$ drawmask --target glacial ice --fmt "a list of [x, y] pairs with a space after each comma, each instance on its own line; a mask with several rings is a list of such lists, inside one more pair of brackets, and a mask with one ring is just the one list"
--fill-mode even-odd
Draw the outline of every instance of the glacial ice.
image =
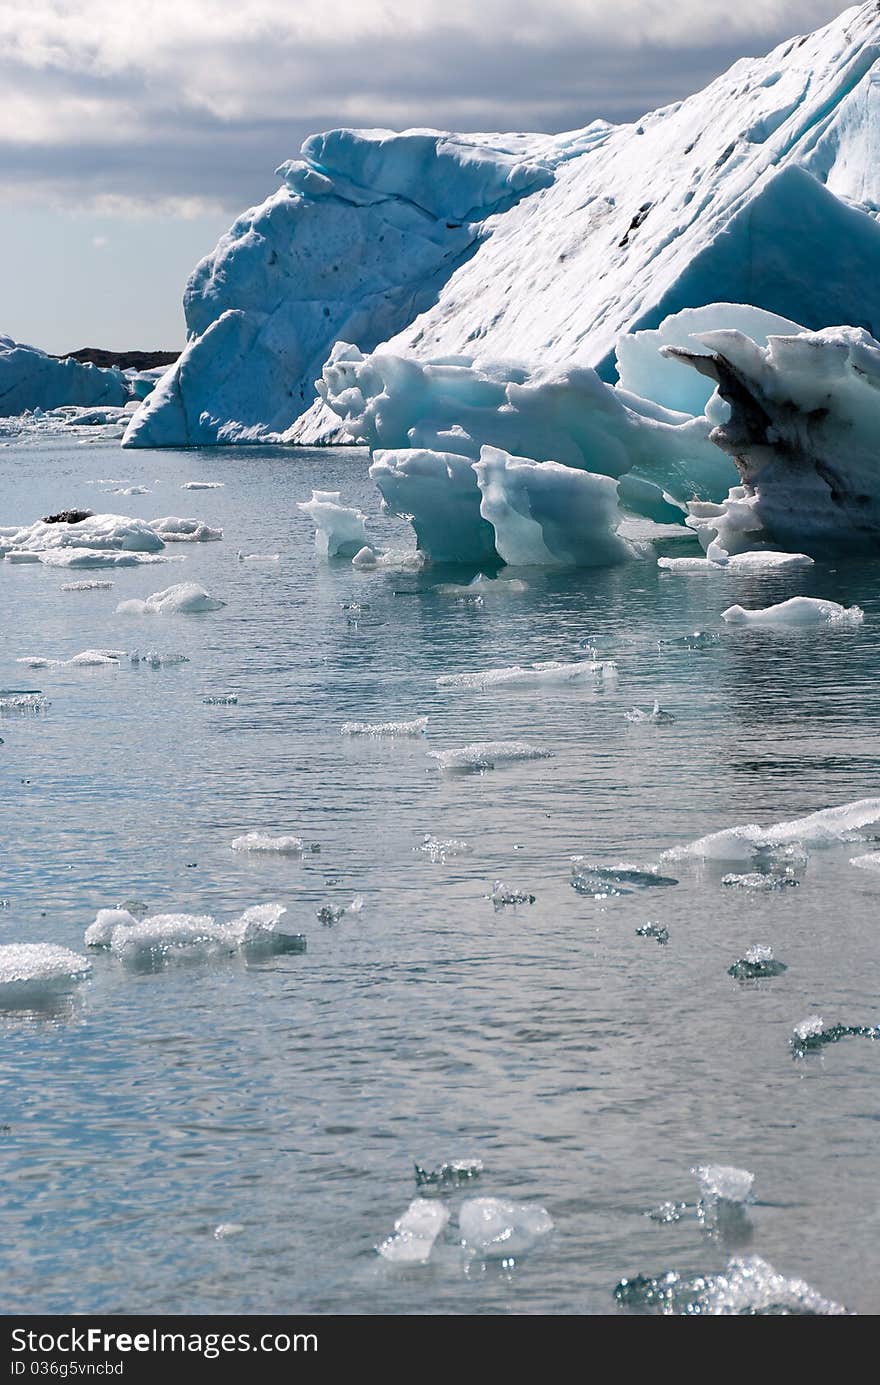
[[537, 1204], [519, 1203], [496, 1197], [479, 1197], [465, 1200], [459, 1212], [459, 1228], [463, 1242], [470, 1253], [482, 1260], [512, 1260], [536, 1247], [555, 1227], [548, 1212]]
[[662, 875], [657, 871], [623, 864], [613, 867], [604, 866], [593, 863], [583, 856], [572, 856], [570, 864], [571, 886], [578, 893], [596, 898], [625, 895], [647, 888], [676, 886], [679, 882], [675, 878]]
[[342, 557], [352, 557], [369, 544], [365, 526], [366, 516], [356, 508], [343, 506], [340, 492], [313, 490], [311, 501], [298, 503], [298, 508], [312, 519], [315, 526], [315, 543], [318, 554], [323, 558]]
[[104, 580], [84, 580], [62, 584], [61, 591], [77, 591], [108, 590], [113, 588], [113, 581], [105, 581]]
[[394, 1222], [394, 1233], [377, 1246], [377, 1251], [384, 1259], [397, 1264], [427, 1264], [434, 1244], [449, 1222], [450, 1214], [444, 1204], [436, 1199], [417, 1198], [412, 1201], [404, 1214]]
[[803, 847], [819, 846], [850, 840], [863, 829], [880, 822], [880, 798], [866, 798], [832, 808], [823, 809], [797, 819], [782, 821], [765, 828], [752, 824], [737, 826], [707, 835], [695, 841], [671, 848], [662, 853], [661, 860], [701, 859], [752, 862], [756, 857], [775, 858], [785, 864], [789, 852], [795, 851], [795, 861], [803, 862]]
[[16, 662], [34, 669], [86, 668], [103, 667], [119, 667], [121, 660], [126, 657], [126, 651], [106, 650], [89, 650], [83, 651], [67, 660], [53, 659], [43, 656], [24, 656], [17, 658]]
[[746, 1170], [732, 1166], [718, 1165], [701, 1165], [690, 1170], [699, 1183], [700, 1195], [704, 1202], [713, 1202], [721, 1200], [733, 1203], [745, 1203], [753, 1201], [754, 1174]]
[[745, 574], [786, 571], [813, 565], [814, 560], [804, 553], [784, 553], [760, 549], [728, 554], [716, 542], [713, 557], [658, 557], [658, 568], [680, 573], [706, 573], [719, 570], [735, 574]]
[[481, 672], [442, 675], [436, 678], [436, 687], [457, 690], [470, 690], [483, 691], [491, 688], [508, 686], [553, 687], [613, 676], [617, 666], [611, 661], [599, 662], [588, 660], [567, 663], [550, 661], [485, 670]]
[[112, 514], [89, 514], [76, 522], [46, 522], [43, 518], [25, 526], [9, 526], [0, 528], [0, 556], [12, 561], [23, 558], [53, 566], [71, 567], [133, 565], [145, 561], [155, 561], [165, 547], [163, 539], [146, 521]]
[[645, 924], [638, 926], [635, 931], [637, 936], [649, 937], [655, 939], [659, 945], [664, 946], [669, 942], [669, 932], [666, 926], [653, 922], [649, 922]]
[[165, 542], [205, 542], [223, 540], [223, 529], [213, 527], [198, 519], [175, 516], [167, 516], [151, 521], [149, 527]]
[[499, 879], [494, 882], [491, 895], [487, 896], [493, 904], [495, 912], [509, 906], [515, 907], [521, 904], [531, 904], [535, 902], [535, 896], [522, 888], [511, 887]]
[[327, 926], [334, 925], [347, 915], [356, 915], [362, 912], [365, 903], [363, 896], [355, 895], [348, 905], [324, 905], [317, 912], [318, 921]]
[[845, 1038], [860, 1037], [875, 1041], [880, 1041], [880, 1024], [871, 1026], [835, 1024], [828, 1026], [820, 1015], [814, 1014], [795, 1025], [789, 1044], [792, 1055], [795, 1059], [802, 1059], [810, 1053], [819, 1051], [827, 1045], [834, 1044]]
[[38, 692], [17, 692], [8, 693], [4, 691], [0, 693], [0, 714], [33, 712], [38, 713], [47, 709], [50, 705], [49, 700]]
[[133, 927], [137, 922], [137, 918], [128, 910], [123, 907], [99, 909], [95, 920], [86, 930], [84, 936], [84, 945], [95, 948], [109, 948], [111, 943], [114, 930], [118, 927]]
[[224, 487], [225, 483], [214, 481], [189, 481], [181, 484], [181, 488], [185, 490], [206, 490], [219, 489]]
[[785, 1277], [759, 1256], [730, 1258], [724, 1272], [704, 1273], [688, 1278], [672, 1270], [654, 1277], [641, 1275], [619, 1281], [614, 1290], [614, 1298], [622, 1306], [663, 1315], [713, 1316], [776, 1315], [834, 1316], [847, 1314], [846, 1308], [825, 1298], [803, 1280]]
[[426, 855], [433, 864], [444, 863], [448, 857], [469, 854], [472, 849], [469, 843], [463, 839], [435, 837], [426, 833], [421, 843], [413, 850]]
[[481, 772], [493, 769], [498, 765], [517, 762], [549, 758], [552, 752], [525, 742], [511, 741], [479, 742], [455, 748], [428, 752], [429, 756], [436, 761], [439, 769], [446, 772]]
[[760, 944], [749, 946], [743, 957], [736, 960], [728, 969], [728, 974], [739, 980], [758, 980], [779, 976], [787, 970], [786, 964], [775, 958], [772, 947]]
[[70, 990], [88, 976], [92, 966], [88, 959], [63, 947], [45, 943], [0, 945], [0, 1008], [13, 1008]]
[[142, 615], [147, 614], [189, 614], [213, 611], [225, 606], [225, 602], [212, 596], [201, 586], [195, 583], [181, 583], [153, 594], [145, 600], [132, 599], [121, 602], [116, 609], [117, 613]]
[[743, 889], [764, 892], [776, 891], [785, 888], [798, 886], [799, 882], [793, 875], [776, 873], [764, 873], [757, 871], [743, 873], [730, 873], [723, 876], [721, 883], [723, 887]]
[[448, 452], [414, 448], [376, 449], [368, 472], [381, 492], [386, 509], [393, 514], [410, 518], [415, 532], [419, 551], [429, 560], [483, 563], [496, 562], [494, 530], [480, 512], [480, 493], [471, 458]]
[[105, 369], [71, 358], [57, 359], [37, 348], [19, 343], [7, 336], [0, 335], [0, 410], [5, 417], [39, 409], [47, 411], [66, 405], [92, 406], [102, 404], [120, 407], [125, 405], [130, 396], [124, 376], [115, 368]]
[[304, 849], [303, 838], [290, 834], [273, 836], [258, 830], [234, 838], [231, 844], [233, 850], [240, 852], [291, 855], [302, 856]]
[[838, 626], [850, 626], [860, 624], [864, 618], [864, 613], [857, 605], [847, 608], [834, 601], [798, 596], [768, 607], [749, 610], [739, 605], [731, 606], [722, 613], [722, 618], [730, 624], [741, 625], [780, 626], [803, 626], [823, 624]]
[[341, 734], [348, 736], [378, 738], [405, 738], [421, 736], [426, 733], [429, 718], [425, 716], [408, 721], [392, 721], [380, 723], [346, 722], [341, 726]]
[[99, 926], [101, 915], [87, 932], [87, 941], [93, 928], [91, 946], [105, 946], [124, 963], [137, 968], [159, 968], [176, 961], [199, 960], [215, 955], [240, 951], [249, 955], [273, 954], [302, 951], [305, 945], [303, 935], [287, 933], [280, 924], [286, 910], [280, 903], [252, 906], [237, 918], [225, 923], [217, 922], [211, 916], [177, 913], [148, 916], [131, 922], [121, 917], [113, 927]]

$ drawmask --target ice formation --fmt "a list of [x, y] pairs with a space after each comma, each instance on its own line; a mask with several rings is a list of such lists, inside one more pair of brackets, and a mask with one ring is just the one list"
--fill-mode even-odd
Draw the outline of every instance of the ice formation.
[[851, 840], [863, 829], [880, 822], [880, 798], [866, 798], [836, 807], [820, 810], [800, 818], [777, 823], [765, 828], [752, 824], [737, 826], [707, 835], [693, 842], [669, 849], [662, 854], [662, 860], [700, 859], [753, 862], [756, 857], [787, 863], [793, 859], [796, 865], [804, 859], [803, 848]]
[[429, 756], [436, 761], [439, 769], [448, 772], [465, 771], [482, 772], [503, 764], [549, 758], [552, 752], [525, 742], [508, 741], [474, 743], [456, 748], [428, 752]]
[[492, 893], [487, 898], [491, 900], [496, 912], [508, 906], [515, 907], [520, 904], [531, 904], [535, 902], [536, 896], [522, 889], [509, 886], [499, 879], [494, 882]]
[[[680, 573], [701, 573], [721, 570], [734, 574], [773, 573], [811, 566], [815, 562], [809, 555], [798, 553], [786, 553], [760, 549], [751, 550], [739, 553], [729, 554], [715, 543], [712, 557], [659, 557], [658, 568]], [[705, 505], [698, 508], [709, 510], [710, 506]], [[697, 506], [692, 504], [691, 509], [696, 510]]]
[[423, 736], [427, 730], [429, 717], [425, 716], [408, 721], [393, 721], [380, 723], [346, 722], [341, 726], [341, 734], [348, 736], [376, 738], [405, 738]]
[[114, 930], [118, 927], [133, 927], [137, 922], [137, 918], [128, 910], [123, 907], [102, 909], [97, 912], [96, 919], [86, 930], [84, 936], [84, 942], [86, 946], [97, 948], [109, 948], [111, 943]]
[[231, 844], [233, 850], [240, 852], [291, 855], [302, 856], [304, 849], [303, 838], [290, 834], [273, 836], [257, 830], [234, 838]]
[[81, 668], [109, 667], [119, 667], [121, 660], [128, 656], [125, 651], [103, 649], [83, 651], [67, 660], [52, 659], [44, 656], [24, 656], [17, 658], [16, 662], [35, 669]]
[[423, 841], [413, 850], [426, 855], [433, 864], [444, 863], [448, 857], [469, 854], [472, 849], [469, 843], [463, 839], [451, 838], [438, 838], [426, 833]]
[[356, 895], [348, 905], [324, 905], [317, 912], [317, 918], [322, 924], [330, 926], [335, 924], [348, 914], [356, 915], [363, 911], [364, 899], [362, 895]]
[[7, 944], [0, 946], [0, 1007], [10, 1008], [31, 1003], [69, 990], [88, 976], [92, 966], [88, 959], [63, 947], [45, 943]]
[[427, 1263], [435, 1242], [448, 1223], [450, 1215], [443, 1203], [435, 1199], [416, 1198], [410, 1204], [406, 1211], [394, 1224], [394, 1233], [385, 1239], [376, 1249], [384, 1259], [397, 1264], [422, 1264]]
[[731, 606], [722, 613], [722, 618], [730, 624], [741, 625], [781, 626], [809, 626], [823, 624], [838, 626], [850, 626], [860, 624], [864, 618], [864, 613], [857, 605], [847, 608], [834, 601], [798, 596], [766, 608], [747, 609], [739, 605]]
[[223, 529], [210, 526], [198, 519], [175, 516], [167, 516], [151, 521], [149, 527], [165, 542], [199, 542], [218, 541], [223, 538]]
[[873, 852], [850, 858], [849, 863], [854, 866], [871, 871], [876, 871], [880, 870], [880, 852]]
[[298, 503], [298, 508], [311, 518], [315, 526], [315, 543], [318, 554], [324, 558], [343, 557], [351, 558], [369, 544], [365, 526], [367, 517], [356, 508], [343, 506], [340, 492], [313, 490], [311, 501]]
[[0, 695], [0, 714], [38, 712], [45, 711], [50, 705], [49, 700], [38, 692], [8, 692], [2, 691]]
[[[365, 354], [383, 343], [397, 357], [450, 358], [478, 350], [495, 360], [525, 356], [554, 366], [573, 361], [613, 377], [615, 344], [623, 332], [660, 330], [669, 315], [717, 300], [760, 307], [813, 330], [848, 321], [880, 332], [880, 304], [876, 273], [880, 192], [873, 153], [874, 70], [880, 21], [873, 3], [841, 15], [816, 33], [781, 45], [765, 57], [740, 61], [701, 92], [619, 127], [601, 121], [565, 135], [457, 135], [433, 131], [336, 130], [307, 139], [300, 159], [281, 165], [282, 187], [260, 206], [245, 213], [194, 271], [185, 291], [188, 347], [136, 415], [125, 438], [129, 445], [175, 445], [256, 440], [281, 433], [302, 442], [339, 438], [325, 411], [312, 408], [314, 382], [335, 341], [355, 342]], [[657, 391], [672, 398], [665, 373]], [[626, 362], [623, 374], [634, 380], [635, 364]]]
[[436, 680], [437, 687], [458, 690], [473, 690], [482, 691], [496, 687], [515, 686], [539, 687], [564, 685], [613, 675], [617, 667], [611, 662], [587, 661], [568, 662], [550, 661], [485, 670], [481, 672], [441, 675]]
[[201, 586], [195, 583], [181, 583], [153, 594], [144, 600], [132, 599], [121, 602], [116, 609], [118, 613], [143, 615], [148, 614], [189, 614], [213, 611], [225, 606], [225, 602], [212, 596]]
[[105, 590], [113, 589], [113, 581], [105, 581], [104, 580], [84, 580], [62, 584], [61, 591], [78, 591]]
[[702, 1274], [687, 1279], [673, 1270], [657, 1276], [640, 1275], [619, 1281], [614, 1290], [614, 1297], [620, 1305], [664, 1315], [773, 1315], [847, 1315], [846, 1308], [825, 1298], [803, 1280], [785, 1277], [757, 1255], [731, 1259], [723, 1272]]
[[0, 527], [0, 556], [9, 561], [32, 561], [60, 567], [126, 566], [159, 559], [165, 546], [162, 536], [146, 521], [112, 514], [93, 514], [86, 512], [83, 518], [68, 522], [51, 522], [41, 519], [29, 525]]
[[815, 1014], [795, 1025], [789, 1044], [792, 1055], [795, 1059], [802, 1059], [810, 1053], [819, 1051], [827, 1045], [834, 1044], [845, 1038], [856, 1037], [866, 1038], [872, 1041], [880, 1041], [880, 1024], [872, 1026], [835, 1024], [827, 1025], [821, 1016]]
[[575, 892], [596, 898], [624, 895], [648, 888], [676, 886], [679, 882], [675, 878], [662, 875], [658, 872], [624, 864], [614, 867], [604, 866], [592, 863], [585, 856], [573, 856], [570, 863], [571, 876], [570, 883]]
[[118, 369], [102, 369], [90, 363], [82, 363], [73, 358], [58, 359], [35, 347], [18, 343], [7, 336], [0, 335], [0, 413], [5, 416], [16, 415], [35, 410], [49, 411], [64, 405], [92, 406], [103, 404], [119, 407], [124, 406], [130, 398], [130, 392], [124, 377]]
[[451, 1160], [431, 1169], [415, 1163], [415, 1179], [417, 1186], [431, 1186], [445, 1188], [454, 1188], [470, 1182], [479, 1177], [483, 1172], [484, 1166], [481, 1160], [472, 1158]]
[[157, 968], [176, 961], [200, 960], [209, 956], [240, 951], [247, 954], [271, 954], [302, 951], [306, 942], [302, 935], [289, 933], [280, 925], [286, 910], [280, 903], [252, 906], [236, 919], [226, 923], [218, 922], [208, 915], [192, 915], [183, 913], [161, 914], [135, 919], [124, 911], [100, 911], [94, 924], [86, 931], [85, 940], [89, 946], [107, 948], [123, 962], [131, 966]]
[[219, 489], [224, 487], [225, 483], [214, 481], [191, 481], [182, 483], [181, 488], [187, 490], [206, 490]]
[[746, 1170], [732, 1166], [718, 1165], [701, 1165], [690, 1170], [699, 1183], [700, 1195], [704, 1202], [712, 1202], [720, 1200], [735, 1203], [746, 1203], [753, 1200], [754, 1174]]
[[654, 922], [650, 922], [639, 926], [635, 930], [637, 936], [649, 937], [655, 939], [659, 945], [664, 946], [669, 942], [669, 932], [667, 927]]
[[553, 1220], [545, 1209], [535, 1204], [519, 1203], [496, 1197], [479, 1197], [465, 1200], [459, 1212], [459, 1228], [463, 1242], [471, 1254], [483, 1260], [512, 1260], [536, 1247], [554, 1228]]

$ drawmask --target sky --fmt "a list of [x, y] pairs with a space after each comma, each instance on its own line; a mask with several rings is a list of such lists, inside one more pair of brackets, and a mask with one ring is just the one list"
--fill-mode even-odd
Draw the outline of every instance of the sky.
[[339, 126], [434, 127], [443, 129], [559, 131], [584, 126], [597, 116], [623, 122], [699, 89], [739, 57], [758, 55], [786, 38], [816, 28], [849, 6], [828, 0], [530, 0], [181, 0], [153, 0], [137, 7], [114, 0], [27, 0], [0, 0], [0, 185], [5, 209], [0, 224], [0, 332], [57, 353], [89, 345], [114, 349], [178, 349], [184, 342], [181, 294], [188, 273], [242, 209], [261, 201], [276, 189], [275, 167], [296, 154], [307, 133]]

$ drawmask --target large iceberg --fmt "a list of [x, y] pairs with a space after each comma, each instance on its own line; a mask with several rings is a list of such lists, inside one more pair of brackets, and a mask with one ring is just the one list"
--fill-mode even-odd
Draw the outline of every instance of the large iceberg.
[[16, 342], [8, 336], [0, 335], [0, 416], [12, 416], [35, 410], [51, 410], [65, 405], [94, 406], [100, 405], [123, 407], [132, 396], [124, 373], [115, 368], [103, 368], [71, 358], [58, 359], [35, 347]]
[[[592, 367], [607, 381], [615, 377], [615, 346], [623, 333], [658, 330], [668, 316], [718, 300], [760, 307], [814, 331], [843, 322], [880, 334], [879, 184], [872, 132], [877, 120], [880, 13], [872, 2], [841, 15], [816, 33], [781, 45], [766, 57], [740, 61], [703, 91], [621, 127], [601, 121], [565, 135], [455, 135], [433, 131], [339, 130], [307, 139], [300, 159], [281, 165], [282, 188], [240, 218], [194, 271], [184, 295], [189, 345], [128, 426], [127, 445], [176, 445], [256, 440], [283, 435], [298, 443], [340, 438], [337, 421], [314, 403], [313, 383], [337, 340], [352, 342], [366, 355], [382, 344], [392, 356], [434, 361], [456, 357], [535, 360], [545, 368]], [[503, 437], [482, 440], [516, 451]]]

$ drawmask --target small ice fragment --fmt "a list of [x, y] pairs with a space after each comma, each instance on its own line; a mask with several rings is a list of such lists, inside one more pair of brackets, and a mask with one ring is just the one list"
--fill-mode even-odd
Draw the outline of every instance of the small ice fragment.
[[67, 583], [62, 585], [61, 590], [66, 592], [77, 591], [106, 590], [112, 589], [113, 585], [113, 581], [92, 580], [84, 580], [75, 582]]
[[723, 876], [720, 883], [724, 887], [731, 887], [766, 892], [799, 885], [799, 881], [792, 875], [784, 874], [766, 874], [760, 872], [730, 873]]
[[465, 1200], [459, 1212], [459, 1227], [463, 1242], [471, 1253], [485, 1260], [501, 1259], [507, 1261], [532, 1249], [553, 1230], [553, 1222], [548, 1212], [537, 1204], [518, 1203], [495, 1197], [480, 1197]]
[[239, 549], [237, 557], [240, 562], [275, 562], [280, 561], [280, 553], [271, 554], [253, 553], [246, 553]]
[[347, 722], [342, 725], [341, 734], [349, 736], [362, 736], [375, 738], [414, 737], [423, 735], [427, 729], [429, 717], [425, 716], [408, 721], [393, 721], [381, 723]]
[[240, 1234], [244, 1232], [245, 1228], [243, 1224], [230, 1222], [218, 1224], [213, 1233], [214, 1239], [219, 1240], [224, 1240]]
[[318, 921], [327, 926], [331, 926], [337, 923], [345, 916], [349, 914], [357, 914], [362, 911], [364, 904], [363, 896], [357, 894], [347, 906], [333, 905], [322, 906], [317, 912]]
[[655, 700], [651, 712], [646, 712], [639, 707], [634, 707], [625, 713], [626, 720], [633, 723], [669, 724], [675, 721], [675, 715], [662, 708], [657, 700]]
[[225, 483], [213, 481], [197, 481], [193, 480], [182, 484], [181, 489], [194, 491], [199, 490], [207, 490], [223, 488]]
[[646, 1215], [653, 1221], [663, 1224], [668, 1224], [678, 1222], [684, 1213], [688, 1211], [688, 1205], [682, 1202], [676, 1203], [671, 1201], [667, 1201], [650, 1210]]
[[120, 602], [116, 609], [116, 613], [135, 614], [184, 614], [199, 613], [217, 610], [225, 606], [225, 602], [212, 596], [201, 586], [195, 583], [181, 583], [153, 594], [145, 600], [134, 599]]
[[12, 1008], [68, 991], [87, 977], [91, 969], [91, 962], [86, 958], [63, 947], [45, 943], [0, 945], [0, 1008]]
[[672, 638], [662, 638], [657, 641], [659, 648], [680, 648], [690, 650], [701, 650], [712, 647], [720, 643], [721, 637], [717, 632], [696, 631], [692, 633]]
[[552, 752], [525, 742], [507, 741], [473, 743], [462, 747], [440, 751], [428, 751], [429, 756], [437, 761], [439, 770], [449, 772], [481, 772], [493, 769], [500, 764], [551, 758]]
[[830, 624], [839, 626], [861, 624], [865, 614], [857, 605], [847, 608], [833, 601], [800, 596], [765, 608], [747, 609], [735, 604], [722, 613], [722, 619], [731, 624], [745, 624], [773, 626]]
[[598, 663], [592, 660], [564, 663], [556, 661], [550, 661], [485, 670], [481, 672], [455, 674], [439, 676], [435, 681], [438, 688], [479, 691], [501, 686], [519, 686], [534, 687], [560, 685], [579, 682], [587, 678], [600, 677], [615, 670], [614, 662]]
[[38, 713], [44, 711], [51, 705], [48, 699], [39, 693], [0, 694], [0, 714], [7, 714], [15, 712], [33, 712]]
[[472, 849], [468, 842], [461, 839], [449, 838], [443, 840], [426, 833], [422, 842], [412, 850], [426, 854], [432, 863], [443, 863], [450, 856], [469, 854]]
[[535, 896], [523, 890], [509, 887], [500, 880], [494, 882], [492, 893], [484, 898], [491, 899], [496, 912], [507, 906], [516, 906], [520, 904], [531, 904], [535, 902]]
[[189, 662], [188, 656], [180, 653], [161, 653], [157, 651], [148, 651], [142, 655], [135, 651], [130, 656], [131, 662], [136, 665], [145, 664], [154, 669], [173, 666]]
[[480, 574], [467, 584], [440, 584], [434, 590], [440, 595], [450, 597], [458, 601], [471, 602], [482, 604], [485, 598], [515, 594], [520, 594], [528, 590], [528, 584], [521, 579], [490, 578], [484, 574]]
[[404, 1214], [395, 1221], [393, 1234], [385, 1239], [376, 1249], [381, 1256], [392, 1263], [403, 1264], [426, 1264], [436, 1240], [448, 1223], [450, 1214], [442, 1202], [435, 1199], [416, 1198], [412, 1201]]
[[637, 936], [650, 937], [656, 939], [657, 943], [661, 945], [667, 944], [669, 940], [669, 933], [666, 927], [657, 923], [649, 922], [645, 924], [637, 927], [635, 931]]
[[619, 1281], [613, 1292], [614, 1299], [622, 1306], [664, 1315], [710, 1316], [783, 1315], [847, 1315], [846, 1308], [824, 1298], [803, 1280], [785, 1277], [759, 1256], [730, 1259], [723, 1273], [699, 1274], [689, 1279], [674, 1271], [655, 1276], [639, 1275]]
[[809, 1052], [821, 1049], [824, 1045], [835, 1043], [844, 1038], [851, 1037], [864, 1037], [873, 1040], [880, 1040], [880, 1024], [874, 1026], [846, 1025], [838, 1023], [829, 1027], [819, 1015], [813, 1015], [795, 1026], [790, 1041], [791, 1054], [796, 1058], [803, 1058]]
[[208, 525], [200, 519], [175, 516], [167, 516], [151, 521], [150, 528], [164, 542], [210, 542], [223, 540], [223, 530]]
[[224, 706], [237, 705], [238, 701], [238, 694], [226, 694], [224, 695], [211, 695], [203, 697], [202, 701], [204, 705], [217, 706]]
[[109, 948], [112, 940], [114, 930], [119, 927], [124, 928], [134, 926], [138, 921], [131, 911], [123, 907], [113, 909], [109, 908], [99, 910], [95, 920], [86, 930], [84, 936], [84, 942], [86, 946], [97, 948]]
[[484, 1167], [480, 1159], [465, 1159], [445, 1162], [434, 1168], [427, 1168], [415, 1163], [415, 1178], [417, 1186], [454, 1187], [471, 1182], [482, 1174]]
[[754, 1174], [746, 1170], [732, 1166], [716, 1165], [705, 1165], [692, 1168], [691, 1173], [698, 1180], [701, 1198], [707, 1203], [721, 1201], [742, 1204], [753, 1201]]
[[293, 855], [301, 856], [304, 849], [303, 839], [294, 835], [282, 835], [274, 836], [255, 830], [234, 839], [231, 844], [233, 850], [240, 852]]
[[744, 957], [737, 960], [728, 968], [728, 974], [739, 980], [752, 980], [778, 976], [787, 970], [787, 965], [775, 959], [772, 947], [766, 945], [756, 944], [747, 949]]
[[374, 549], [368, 545], [363, 545], [354, 555], [351, 560], [353, 567], [363, 570], [371, 570], [378, 567], [378, 558]]

